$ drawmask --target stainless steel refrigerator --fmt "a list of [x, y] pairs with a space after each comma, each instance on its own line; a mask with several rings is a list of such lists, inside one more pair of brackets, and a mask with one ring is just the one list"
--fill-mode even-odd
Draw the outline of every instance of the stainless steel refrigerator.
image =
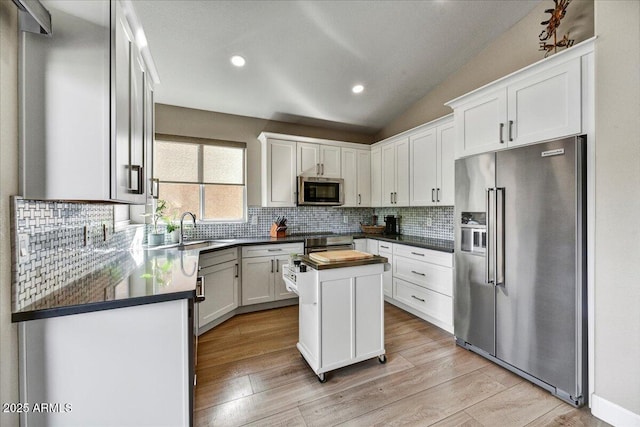
[[584, 405], [586, 398], [586, 205], [585, 140], [582, 136], [559, 140], [460, 159], [455, 162], [456, 193], [455, 204], [455, 242], [456, 278], [454, 298], [454, 329], [457, 343], [497, 363], [548, 390], [553, 394], [575, 406]]

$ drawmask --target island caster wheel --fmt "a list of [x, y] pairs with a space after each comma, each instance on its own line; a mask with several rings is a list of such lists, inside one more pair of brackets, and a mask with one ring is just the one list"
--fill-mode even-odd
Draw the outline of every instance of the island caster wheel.
[[387, 360], [386, 355], [383, 354], [383, 355], [378, 356], [378, 359], [379, 363], [384, 364], [386, 364]]
[[322, 373], [318, 375], [317, 376], [320, 383], [325, 383], [327, 380], [325, 373]]

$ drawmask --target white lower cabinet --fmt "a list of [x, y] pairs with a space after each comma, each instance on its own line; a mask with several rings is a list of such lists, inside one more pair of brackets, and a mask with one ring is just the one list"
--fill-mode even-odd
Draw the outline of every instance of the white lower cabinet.
[[392, 250], [393, 244], [387, 242], [380, 241], [378, 244], [378, 255], [382, 256], [387, 258], [388, 262], [392, 267], [383, 273], [383, 291], [385, 296], [389, 297], [393, 296], [392, 288], [393, 274], [393, 254]]
[[185, 426], [192, 425], [192, 396], [194, 379], [190, 361], [193, 357], [191, 326], [193, 322], [193, 312], [187, 299], [182, 299], [22, 322], [18, 324], [20, 347], [20, 401], [31, 405], [49, 405], [57, 410], [36, 411], [34, 406], [20, 414], [22, 426]]
[[[389, 301], [438, 326], [449, 332], [453, 332], [453, 306], [452, 302], [453, 280], [453, 254], [400, 244], [388, 244], [384, 241], [384, 245], [392, 246], [393, 255], [385, 254], [380, 248], [380, 256], [393, 257], [392, 271], [393, 269], [391, 295], [388, 294], [385, 286], [385, 294]], [[383, 242], [379, 242], [379, 247], [383, 247]]]
[[294, 293], [287, 291], [281, 276], [281, 270], [291, 253], [301, 254], [305, 251], [302, 243], [283, 244], [273, 244], [242, 247], [242, 306], [298, 297]]
[[199, 329], [237, 308], [239, 304], [239, 270], [237, 248], [233, 248], [217, 252], [202, 254], [200, 257], [199, 268], [199, 276], [204, 277], [204, 289], [205, 299], [198, 304], [198, 325]]

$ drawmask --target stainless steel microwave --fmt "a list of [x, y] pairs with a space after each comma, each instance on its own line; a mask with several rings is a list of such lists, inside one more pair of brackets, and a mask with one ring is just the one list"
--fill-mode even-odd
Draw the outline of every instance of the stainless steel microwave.
[[344, 180], [339, 178], [328, 178], [310, 177], [298, 176], [298, 205], [340, 206], [344, 204]]

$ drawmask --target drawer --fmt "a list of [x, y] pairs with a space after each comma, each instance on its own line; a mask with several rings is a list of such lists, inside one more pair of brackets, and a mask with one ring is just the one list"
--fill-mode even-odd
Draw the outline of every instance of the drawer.
[[304, 254], [304, 243], [281, 243], [279, 244], [271, 244], [248, 246], [242, 248], [242, 254], [243, 258], [266, 256], [270, 256], [295, 253], [298, 254]]
[[199, 270], [215, 265], [226, 262], [231, 261], [237, 260], [238, 257], [237, 248], [230, 248], [228, 249], [223, 249], [216, 251], [205, 253], [200, 255], [199, 260]]
[[390, 254], [393, 252], [393, 248], [394, 244], [384, 241], [378, 241], [378, 252], [381, 253], [386, 253]]
[[452, 298], [441, 294], [404, 281], [399, 279], [394, 279], [393, 288], [394, 299], [403, 303], [448, 325], [453, 325], [453, 317]]
[[452, 296], [453, 280], [453, 270], [449, 268], [399, 256], [394, 256], [393, 267], [393, 276], [435, 291], [448, 296]]
[[431, 263], [451, 268], [453, 267], [453, 254], [451, 253], [436, 251], [428, 249], [404, 245], [396, 244], [395, 243], [393, 251], [394, 255], [399, 255], [408, 258]]

